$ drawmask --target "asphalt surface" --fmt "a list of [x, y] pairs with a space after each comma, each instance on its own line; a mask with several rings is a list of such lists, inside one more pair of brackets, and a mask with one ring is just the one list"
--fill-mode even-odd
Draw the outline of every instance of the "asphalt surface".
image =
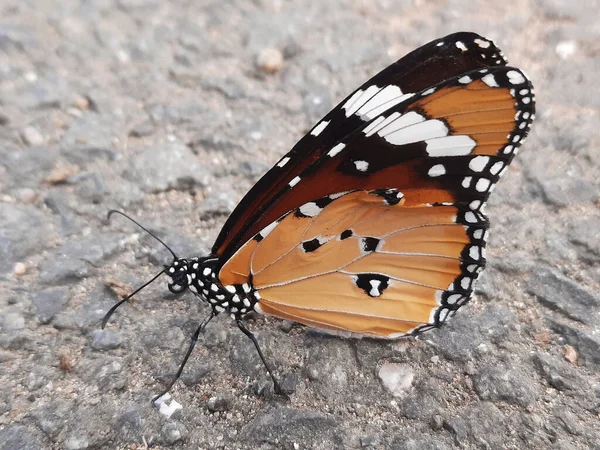
[[[247, 1], [71, 0], [31, 2], [0, 0], [0, 449], [193, 448], [258, 449], [398, 449], [505, 448], [600, 449], [600, 150], [600, 53], [599, 2], [551, 1]], [[180, 255], [206, 255], [225, 219], [249, 187], [325, 113], [365, 79], [419, 45], [454, 31], [474, 31], [494, 40], [511, 63], [527, 71], [536, 89], [538, 112], [529, 140], [492, 196], [488, 211], [492, 223], [487, 268], [477, 288], [477, 297], [445, 327], [419, 338], [389, 342], [345, 340], [261, 316], [248, 322], [290, 394], [289, 402], [272, 396], [267, 375], [250, 343], [226, 316], [209, 325], [183, 375], [162, 411], [149, 403], [176, 371], [190, 336], [208, 311], [190, 294], [177, 298], [167, 293], [164, 281], [148, 288], [117, 312], [104, 332], [98, 322], [120, 295], [145, 282], [170, 260], [168, 252], [125, 219], [104, 220], [109, 208], [123, 209], [165, 239]]]

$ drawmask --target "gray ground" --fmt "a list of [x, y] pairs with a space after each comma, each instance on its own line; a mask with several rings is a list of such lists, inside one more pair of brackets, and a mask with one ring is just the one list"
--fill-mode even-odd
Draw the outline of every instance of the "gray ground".
[[[565, 449], [600, 448], [600, 295], [600, 151], [600, 58], [599, 2], [559, 1], [310, 1], [0, 0], [0, 449], [10, 449], [167, 448], [352, 449], [542, 448]], [[512, 63], [526, 70], [536, 86], [539, 114], [529, 141], [494, 194], [488, 211], [492, 221], [488, 269], [483, 275], [476, 298], [450, 325], [418, 339], [392, 343], [341, 340], [272, 319], [248, 321], [292, 394], [289, 403], [270, 397], [266, 375], [249, 341], [223, 316], [208, 328], [172, 396], [183, 407], [169, 418], [150, 405], [150, 399], [174, 373], [193, 330], [207, 312], [190, 294], [180, 299], [166, 294], [164, 283], [156, 283], [119, 311], [105, 332], [97, 330], [100, 318], [122, 292], [147, 280], [169, 259], [167, 252], [125, 220], [104, 221], [108, 208], [122, 208], [160, 234], [181, 254], [206, 254], [227, 215], [254, 181], [336, 102], [376, 71], [422, 43], [458, 30], [473, 30], [495, 40]], [[270, 75], [256, 66], [257, 57], [268, 48], [280, 49], [285, 61]]]

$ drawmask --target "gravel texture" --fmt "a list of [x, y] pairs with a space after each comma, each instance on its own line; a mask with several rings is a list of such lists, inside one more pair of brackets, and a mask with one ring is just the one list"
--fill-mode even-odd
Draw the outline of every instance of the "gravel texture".
[[[600, 448], [600, 122], [598, 1], [507, 0], [502, 2], [374, 0], [293, 1], [23, 0], [0, 1], [0, 431], [0, 449], [198, 448], [249, 449], [381, 449], [524, 448], [579, 449]], [[495, 40], [512, 63], [526, 70], [536, 86], [539, 113], [529, 141], [493, 195], [488, 210], [492, 223], [488, 252], [490, 263], [478, 286], [478, 297], [447, 326], [418, 338], [390, 342], [343, 340], [273, 319], [248, 320], [290, 398], [273, 397], [272, 386], [249, 340], [224, 316], [209, 325], [169, 401], [158, 409], [149, 402], [175, 372], [195, 327], [208, 312], [190, 294], [179, 298], [167, 293], [163, 282], [151, 286], [118, 311], [104, 332], [98, 323], [119, 295], [147, 280], [169, 261], [169, 254], [122, 217], [106, 222], [108, 209], [124, 209], [166, 240], [179, 254], [206, 254], [227, 215], [255, 180], [332, 106], [366, 78], [420, 44], [458, 30], [473, 30]]]

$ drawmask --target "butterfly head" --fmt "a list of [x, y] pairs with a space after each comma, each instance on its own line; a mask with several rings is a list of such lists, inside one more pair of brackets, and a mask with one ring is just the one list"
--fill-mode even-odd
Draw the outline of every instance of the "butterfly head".
[[184, 292], [188, 287], [191, 282], [190, 269], [190, 263], [184, 258], [176, 258], [171, 265], [165, 267], [165, 272], [168, 278], [168, 288], [171, 293], [178, 294]]

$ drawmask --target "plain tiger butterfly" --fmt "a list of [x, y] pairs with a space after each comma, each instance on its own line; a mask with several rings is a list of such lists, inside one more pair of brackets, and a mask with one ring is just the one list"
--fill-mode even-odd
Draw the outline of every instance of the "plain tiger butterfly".
[[105, 316], [103, 327], [119, 305], [162, 274], [167, 274], [169, 291], [180, 294], [188, 289], [210, 306], [210, 314], [197, 328], [180, 369], [163, 394], [169, 390], [178, 378], [200, 334], [211, 319], [221, 313], [229, 313], [240, 329], [252, 340], [279, 393], [280, 388], [252, 333], [244, 325], [244, 316], [253, 311], [323, 329], [387, 339], [416, 334], [439, 326], [470, 300], [477, 277], [484, 268], [488, 220], [482, 209], [499, 178], [504, 174], [528, 133], [536, 112], [532, 84], [521, 70], [510, 66], [493, 42], [474, 33], [462, 32], [443, 37], [418, 48], [368, 80], [330, 112], [256, 183], [228, 218], [208, 256], [180, 258], [173, 253], [174, 261], [154, 278], [115, 305]]

